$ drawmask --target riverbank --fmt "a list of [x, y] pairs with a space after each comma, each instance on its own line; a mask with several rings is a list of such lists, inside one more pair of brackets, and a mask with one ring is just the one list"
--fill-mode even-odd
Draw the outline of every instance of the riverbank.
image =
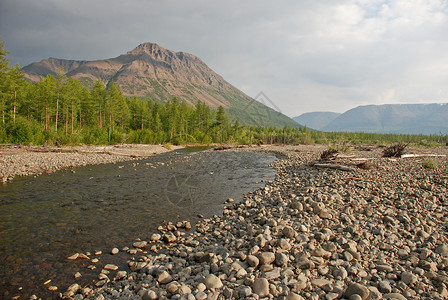
[[159, 154], [181, 148], [183, 148], [178, 146], [165, 147], [162, 145], [137, 145], [90, 146], [48, 147], [5, 145], [0, 145], [0, 182], [5, 183], [12, 180], [17, 176], [21, 176], [38, 175], [44, 173], [51, 173], [63, 169], [89, 165], [113, 163], [144, 158], [153, 155]]
[[[195, 225], [196, 231], [190, 234], [184, 230], [187, 223], [162, 225], [147, 241], [136, 241], [127, 249], [121, 249], [131, 253], [128, 263], [129, 269], [119, 270], [107, 263], [107, 255], [100, 258], [103, 264], [97, 281], [86, 287], [81, 287], [75, 283], [65, 292], [63, 297], [73, 299], [274, 299], [446, 299], [448, 295], [448, 196], [447, 147], [407, 149], [416, 154], [441, 155], [430, 158], [436, 165], [430, 168], [424, 166], [425, 157], [393, 158], [381, 158], [382, 149], [373, 146], [359, 148], [339, 156], [331, 163], [352, 167], [351, 171], [316, 167], [315, 163], [326, 146], [268, 146], [257, 150], [276, 154], [279, 159], [271, 165], [279, 171], [275, 180], [241, 199], [229, 200], [222, 215], [200, 221]], [[255, 151], [251, 148], [237, 151]]]
[[[199, 221], [192, 233], [188, 222], [161, 225], [158, 232], [148, 233], [148, 240], [129, 240], [129, 247], [113, 250], [128, 255], [128, 268], [119, 269], [111, 263], [111, 249], [98, 253], [92, 251], [72, 256], [73, 262], [98, 269], [98, 279], [85, 287], [75, 283], [61, 293], [62, 297], [69, 299], [240, 299], [341, 299], [444, 299], [448, 297], [448, 189], [448, 148], [409, 148], [408, 153], [421, 155], [407, 158], [382, 158], [382, 149], [375, 146], [362, 146], [340, 154], [330, 164], [348, 167], [348, 171], [319, 167], [315, 163], [327, 146], [265, 146], [223, 151], [259, 151], [276, 155], [278, 159], [272, 165], [278, 172], [275, 181], [267, 182], [266, 186], [246, 195], [243, 199], [229, 199], [222, 215]], [[432, 166], [425, 164], [427, 156], [433, 162]], [[47, 289], [54, 288], [50, 282]]]

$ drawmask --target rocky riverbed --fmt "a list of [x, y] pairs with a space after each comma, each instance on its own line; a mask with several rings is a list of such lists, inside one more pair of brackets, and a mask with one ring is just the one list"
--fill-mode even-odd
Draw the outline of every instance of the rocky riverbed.
[[[432, 164], [427, 164], [424, 157], [392, 158], [381, 158], [382, 149], [374, 146], [362, 147], [340, 155], [331, 163], [354, 168], [350, 171], [327, 168], [317, 168], [314, 164], [326, 146], [270, 146], [257, 150], [275, 154], [278, 159], [271, 165], [278, 170], [276, 180], [240, 199], [229, 199], [222, 215], [203, 220], [194, 225], [194, 230], [189, 230], [191, 223], [164, 224], [146, 240], [130, 241], [129, 248], [110, 250], [129, 253], [128, 269], [121, 269], [107, 262], [110, 253], [96, 253], [76, 254], [70, 258], [76, 263], [84, 262], [87, 267], [98, 269], [98, 280], [88, 286], [72, 285], [60, 296], [69, 299], [299, 299], [448, 299], [448, 293], [448, 151], [447, 147], [407, 149], [411, 153], [438, 155], [431, 158]], [[241, 151], [255, 151], [251, 148]]]
[[45, 147], [12, 145], [0, 145], [0, 182], [5, 183], [12, 180], [17, 176], [21, 176], [38, 175], [44, 173], [51, 173], [62, 169], [90, 165], [112, 163], [142, 158], [169, 151], [171, 150], [161, 145], [125, 145], [103, 146], [74, 146], [61, 148], [59, 147]]

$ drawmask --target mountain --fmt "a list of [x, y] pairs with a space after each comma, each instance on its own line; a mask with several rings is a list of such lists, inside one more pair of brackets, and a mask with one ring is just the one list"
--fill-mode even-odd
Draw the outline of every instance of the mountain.
[[410, 134], [448, 134], [448, 103], [442, 104], [403, 104], [358, 106], [340, 115], [321, 129], [324, 131], [366, 132], [379, 133]]
[[300, 124], [305, 125], [309, 128], [313, 129], [320, 130], [340, 115], [340, 113], [330, 112], [311, 112], [309, 113], [305, 113], [293, 118], [293, 120]]
[[227, 82], [223, 78], [208, 67], [204, 62], [194, 55], [182, 52], [176, 52], [165, 49], [154, 43], [145, 43], [126, 53], [114, 58], [91, 61], [82, 61], [51, 58], [34, 63], [23, 68], [26, 78], [33, 82], [38, 81], [40, 76], [44, 77], [50, 74], [54, 75], [62, 67], [67, 76], [77, 79], [87, 87], [91, 87], [99, 77], [106, 85], [113, 81], [117, 84], [126, 96], [149, 97], [156, 101], [166, 101], [175, 97], [193, 106], [199, 100], [214, 108], [222, 105], [227, 111], [232, 120], [239, 119], [242, 125], [278, 126], [282, 127], [286, 125], [293, 127], [302, 127], [288, 117], [251, 98]]

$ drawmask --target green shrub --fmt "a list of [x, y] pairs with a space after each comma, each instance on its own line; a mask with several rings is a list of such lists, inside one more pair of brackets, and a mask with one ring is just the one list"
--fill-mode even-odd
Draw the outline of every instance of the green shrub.
[[428, 158], [426, 158], [423, 162], [423, 167], [429, 169], [434, 169], [436, 168], [438, 164], [437, 163], [434, 159]]
[[41, 131], [41, 129], [38, 123], [32, 120], [29, 120], [20, 116], [19, 115], [16, 119], [15, 123], [11, 122], [7, 125], [5, 130], [7, 139], [11, 143], [23, 144], [27, 144], [31, 142], [35, 143], [36, 139]]

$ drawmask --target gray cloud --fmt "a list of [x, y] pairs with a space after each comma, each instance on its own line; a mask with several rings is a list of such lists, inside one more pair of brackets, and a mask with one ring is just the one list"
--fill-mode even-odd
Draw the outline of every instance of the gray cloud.
[[11, 53], [12, 62], [24, 65], [50, 57], [94, 60], [118, 56], [144, 42], [155, 42], [168, 49], [192, 53], [204, 60], [209, 66], [231, 83], [253, 97], [263, 90], [287, 116], [294, 116], [304, 112], [318, 110], [343, 111], [361, 104], [448, 102], [448, 35], [448, 4], [446, 0], [383, 1], [377, 0], [313, 0], [271, 2], [266, 0], [231, 1], [175, 0], [160, 1], [144, 0], [119, 1], [113, 0], [88, 0], [68, 1], [46, 0], [0, 0], [0, 35]]

